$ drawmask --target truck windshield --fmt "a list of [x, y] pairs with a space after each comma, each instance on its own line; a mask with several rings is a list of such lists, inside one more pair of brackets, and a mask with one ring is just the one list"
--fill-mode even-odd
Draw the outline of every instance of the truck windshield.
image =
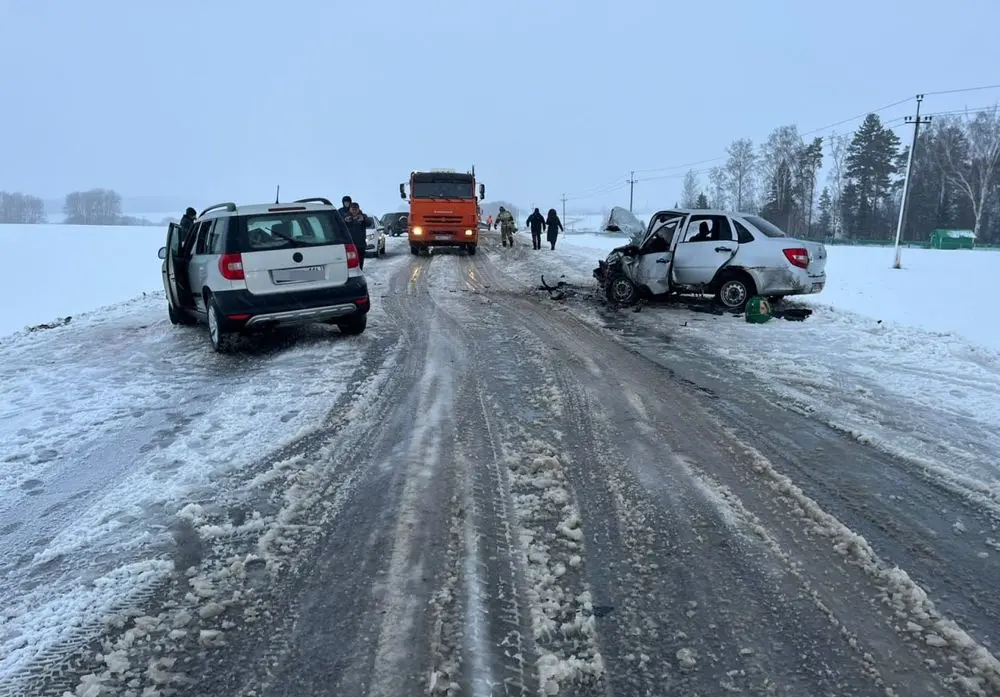
[[415, 180], [411, 184], [411, 197], [416, 199], [427, 198], [470, 199], [475, 198], [474, 186], [472, 180]]

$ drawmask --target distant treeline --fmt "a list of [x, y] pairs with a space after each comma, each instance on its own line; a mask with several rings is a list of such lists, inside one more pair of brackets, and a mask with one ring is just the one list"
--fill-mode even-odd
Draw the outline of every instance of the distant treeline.
[[[63, 206], [64, 219], [62, 224], [89, 225], [151, 226], [163, 223], [122, 214], [122, 197], [114, 190], [100, 188], [84, 191], [75, 191], [66, 195]], [[42, 224], [48, 222], [44, 200], [38, 197], [18, 192], [0, 191], [0, 224]]]

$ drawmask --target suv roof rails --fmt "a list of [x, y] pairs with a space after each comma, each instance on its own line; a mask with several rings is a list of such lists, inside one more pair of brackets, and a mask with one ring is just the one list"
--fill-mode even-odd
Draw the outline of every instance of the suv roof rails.
[[334, 205], [329, 199], [321, 197], [313, 197], [311, 198], [306, 198], [300, 199], [293, 201], [296, 203], [321, 203], [325, 205], [332, 206]]
[[223, 208], [229, 212], [235, 212], [237, 208], [235, 203], [231, 202], [225, 202], [210, 206], [202, 211], [198, 217], [202, 217], [207, 213], [211, 211]]

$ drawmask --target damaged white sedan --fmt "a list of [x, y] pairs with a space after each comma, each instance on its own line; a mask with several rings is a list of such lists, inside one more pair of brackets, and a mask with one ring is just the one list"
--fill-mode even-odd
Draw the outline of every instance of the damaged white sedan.
[[661, 297], [673, 294], [713, 295], [726, 309], [742, 309], [752, 296], [759, 295], [774, 300], [787, 296], [820, 293], [826, 284], [826, 250], [823, 244], [789, 237], [778, 227], [759, 216], [701, 209], [662, 210], [651, 217], [648, 227], [634, 235], [627, 245], [614, 249], [594, 272], [609, 300], [621, 305], [631, 305], [641, 297]]

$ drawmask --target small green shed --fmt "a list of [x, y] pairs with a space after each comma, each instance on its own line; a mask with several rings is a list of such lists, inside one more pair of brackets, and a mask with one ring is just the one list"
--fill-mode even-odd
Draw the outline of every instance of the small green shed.
[[975, 245], [975, 234], [973, 230], [941, 229], [935, 229], [931, 235], [931, 248], [936, 249], [973, 249]]

